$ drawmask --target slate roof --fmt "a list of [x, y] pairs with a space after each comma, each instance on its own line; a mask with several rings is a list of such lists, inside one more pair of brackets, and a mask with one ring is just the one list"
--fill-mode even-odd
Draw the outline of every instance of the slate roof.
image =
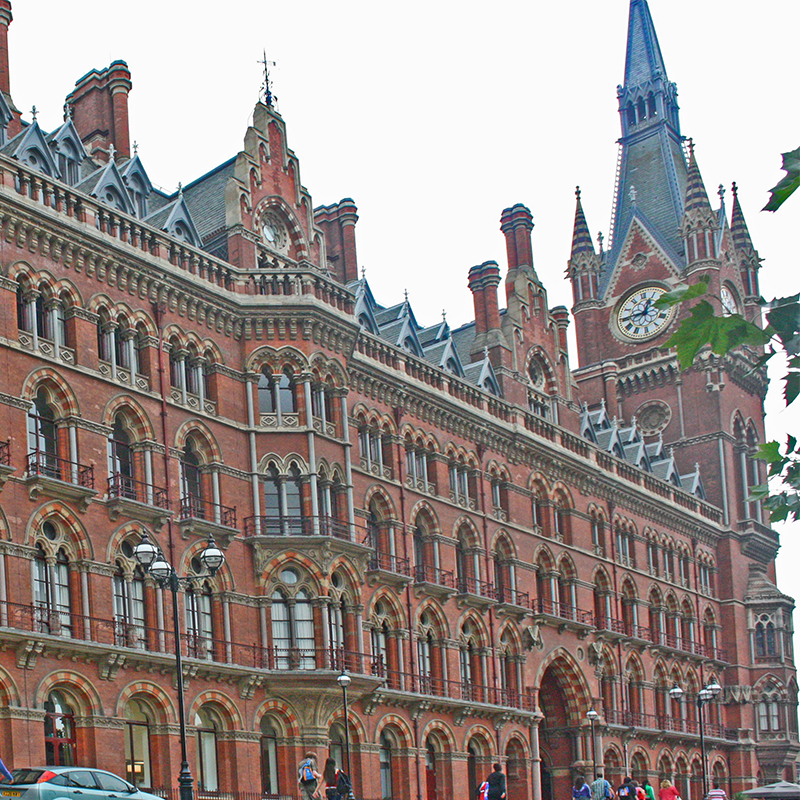
[[220, 165], [183, 188], [184, 198], [198, 232], [204, 243], [225, 227], [225, 187], [229, 178], [234, 176], [235, 157]]

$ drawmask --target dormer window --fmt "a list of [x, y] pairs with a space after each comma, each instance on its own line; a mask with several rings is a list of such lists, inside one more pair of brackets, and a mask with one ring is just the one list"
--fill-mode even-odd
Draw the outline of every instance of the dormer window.
[[126, 211], [126, 207], [124, 201], [115, 188], [107, 187], [103, 193], [102, 200], [107, 205], [122, 211]]
[[62, 181], [71, 186], [76, 184], [79, 179], [79, 156], [72, 142], [68, 140], [64, 140], [58, 144], [57, 155], [57, 162]]
[[127, 182], [131, 200], [134, 206], [138, 218], [142, 219], [147, 216], [148, 204], [148, 194], [138, 174], [135, 174], [127, 178]]

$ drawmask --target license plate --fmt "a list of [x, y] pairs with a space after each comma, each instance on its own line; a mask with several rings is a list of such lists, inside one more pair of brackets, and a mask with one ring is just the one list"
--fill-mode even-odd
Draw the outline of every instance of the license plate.
[[8, 791], [4, 790], [3, 792], [2, 790], [2, 796], [5, 797], [20, 797], [22, 793], [19, 791]]

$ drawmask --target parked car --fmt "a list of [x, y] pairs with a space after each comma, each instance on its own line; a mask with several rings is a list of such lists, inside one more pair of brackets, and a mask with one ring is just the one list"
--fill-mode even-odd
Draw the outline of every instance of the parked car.
[[0, 784], [0, 800], [11, 798], [22, 800], [109, 800], [113, 798], [123, 798], [127, 800], [163, 800], [155, 795], [142, 791], [116, 775], [102, 770], [81, 767], [47, 766], [12, 770], [12, 782], [5, 778]]

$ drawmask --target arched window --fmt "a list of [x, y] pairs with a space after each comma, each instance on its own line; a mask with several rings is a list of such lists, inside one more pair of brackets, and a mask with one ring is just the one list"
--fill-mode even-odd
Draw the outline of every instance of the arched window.
[[566, 498], [562, 495], [558, 495], [555, 501], [553, 526], [554, 528], [554, 538], [559, 541], [564, 542], [569, 541], [570, 535], [570, 509]]
[[139, 700], [132, 700], [128, 705], [126, 717], [125, 754], [126, 768], [126, 779], [137, 787], [150, 788], [153, 786], [150, 756], [150, 726], [152, 722], [152, 716], [149, 708]]
[[546, 504], [543, 492], [538, 487], [534, 487], [531, 498], [532, 508], [532, 521], [533, 527], [545, 532], [546, 526]]
[[259, 412], [262, 414], [270, 414], [275, 413], [275, 402], [274, 379], [271, 373], [265, 368], [260, 375], [257, 389]]
[[467, 593], [480, 594], [480, 552], [478, 548], [472, 546], [470, 531], [463, 528], [458, 531], [456, 549], [456, 559], [458, 590], [461, 594]]
[[40, 474], [60, 480], [70, 480], [70, 471], [64, 468], [68, 465], [59, 458], [59, 450], [58, 433], [56, 425], [56, 411], [49, 402], [47, 393], [44, 388], [40, 388], [27, 416], [29, 453], [28, 462], [28, 468], [31, 474]]
[[45, 760], [48, 765], [61, 766], [74, 766], [77, 762], [77, 743], [75, 729], [74, 711], [61, 691], [50, 691], [44, 706], [45, 710], [44, 730], [45, 746]]
[[[72, 629], [71, 616], [71, 602], [68, 558], [63, 548], [59, 549], [54, 563], [48, 563], [42, 544], [37, 544], [34, 559], [34, 574], [33, 578], [34, 610], [38, 631], [54, 635], [71, 636]], [[58, 539], [58, 533], [52, 523], [46, 521], [42, 527], [42, 534], [50, 540]]]
[[218, 758], [217, 735], [220, 726], [215, 714], [206, 708], [201, 708], [195, 716], [195, 723], [197, 743], [197, 765], [198, 787], [201, 791], [214, 792], [219, 791], [218, 774]]
[[133, 576], [126, 576], [121, 565], [118, 564], [117, 570], [113, 578], [113, 607], [115, 630], [115, 640], [118, 646], [122, 646], [142, 649], [146, 648], [144, 587], [144, 580], [141, 570], [138, 564]]
[[126, 427], [124, 419], [120, 413], [115, 416], [111, 435], [108, 441], [108, 456], [111, 493], [115, 496], [138, 500], [136, 483], [134, 475], [134, 461], [130, 435]]
[[332, 601], [329, 607], [329, 630], [330, 646], [334, 652], [340, 652], [344, 650], [345, 646], [345, 620], [347, 613], [347, 604], [343, 596]]
[[293, 464], [285, 477], [280, 475], [276, 467], [272, 465], [268, 468], [263, 482], [264, 486], [264, 523], [266, 527], [265, 533], [272, 536], [283, 535], [301, 535], [304, 531], [302, 513], [302, 483], [299, 469]]
[[597, 513], [593, 511], [590, 516], [591, 534], [593, 551], [597, 555], [603, 556], [605, 551], [605, 527], [603, 518]]
[[393, 796], [393, 780], [392, 771], [393, 749], [392, 741], [384, 730], [380, 735], [379, 740], [379, 760], [381, 795], [381, 800], [392, 800]]
[[262, 795], [279, 795], [278, 750], [277, 743], [278, 737], [276, 729], [268, 717], [263, 717], [260, 724], [261, 776]]
[[[209, 660], [214, 660], [214, 630], [212, 608], [212, 596], [211, 587], [205, 582], [198, 584], [194, 582], [185, 591], [186, 617], [186, 629], [188, 652], [192, 657]], [[194, 571], [200, 571], [202, 566], [193, 564]]]
[[193, 439], [188, 439], [181, 455], [180, 462], [181, 492], [181, 500], [184, 514], [195, 518], [206, 519], [202, 478], [200, 468], [201, 461]]
[[278, 404], [282, 413], [292, 413], [296, 412], [296, 398], [294, 378], [292, 372], [287, 368], [281, 374], [278, 383]]
[[[290, 599], [281, 589], [276, 589], [272, 596], [272, 624], [273, 644], [275, 651], [275, 666], [279, 669], [297, 669], [310, 670], [316, 667], [313, 609], [310, 596], [306, 590], [301, 589]], [[293, 573], [295, 582], [297, 577], [293, 570], [287, 570]]]

